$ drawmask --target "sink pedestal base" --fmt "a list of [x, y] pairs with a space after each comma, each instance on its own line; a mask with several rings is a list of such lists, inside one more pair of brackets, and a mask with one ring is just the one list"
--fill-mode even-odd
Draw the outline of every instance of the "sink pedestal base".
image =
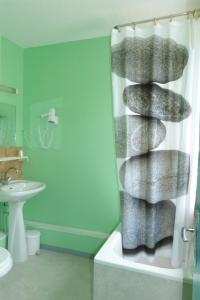
[[18, 202], [10, 202], [9, 205], [9, 217], [8, 221], [9, 225], [8, 242], [8, 249], [12, 256], [14, 262], [22, 262], [27, 260], [27, 249], [26, 238], [26, 234], [23, 216], [23, 206], [25, 202], [21, 201], [22, 202], [16, 201]]

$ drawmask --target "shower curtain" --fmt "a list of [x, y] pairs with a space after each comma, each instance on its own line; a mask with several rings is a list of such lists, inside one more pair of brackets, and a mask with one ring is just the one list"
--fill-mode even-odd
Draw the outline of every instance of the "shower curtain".
[[196, 189], [199, 143], [200, 82], [200, 20], [192, 16], [188, 18], [135, 26], [128, 26], [118, 29], [114, 28], [112, 32], [112, 72], [115, 136], [117, 166], [119, 189], [122, 207], [122, 244], [124, 253], [146, 248], [156, 252], [156, 248], [168, 243], [172, 244], [171, 267], [181, 267], [189, 253], [188, 246], [183, 243], [181, 236], [181, 231], [184, 226], [191, 226], [194, 221], [194, 212]]

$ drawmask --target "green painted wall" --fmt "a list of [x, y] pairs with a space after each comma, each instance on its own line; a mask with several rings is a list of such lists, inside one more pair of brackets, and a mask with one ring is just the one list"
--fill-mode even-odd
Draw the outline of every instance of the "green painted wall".
[[[116, 178], [112, 116], [112, 106], [110, 66], [110, 37], [99, 38], [33, 48], [25, 49], [24, 54], [24, 128], [26, 138], [24, 142], [26, 154], [30, 156], [30, 161], [24, 166], [24, 177], [42, 181], [47, 184], [46, 190], [25, 205], [25, 219], [27, 220], [67, 227], [80, 228], [86, 230], [110, 233], [119, 221], [119, 203]], [[48, 103], [55, 103], [58, 102], [58, 112], [60, 119], [60, 137], [56, 147], [48, 150], [33, 145], [30, 127], [33, 123], [30, 122], [31, 116], [36, 107], [48, 107]], [[103, 239], [77, 235], [44, 229], [42, 233], [42, 243], [86, 252], [94, 253], [104, 241]], [[39, 116], [34, 122], [34, 128], [38, 128]]]
[[23, 116], [22, 118], [23, 105], [22, 103], [23, 101], [23, 49], [12, 42], [6, 39], [7, 38], [0, 37], [0, 84], [3, 85], [16, 88], [18, 89], [19, 93], [18, 95], [13, 95], [5, 93], [0, 92], [0, 103], [6, 103], [14, 105], [16, 108], [16, 145], [21, 147], [23, 138], [22, 137]]
[[[0, 93], [0, 103], [13, 105], [16, 110], [16, 145], [21, 147], [23, 139], [22, 135], [23, 117], [23, 49], [14, 43], [10, 41], [3, 37], [0, 37], [0, 85], [10, 86], [18, 89], [19, 93], [18, 95], [13, 95], [1, 92]], [[0, 230], [7, 230], [6, 221], [7, 211], [7, 207], [1, 204], [0, 209]]]

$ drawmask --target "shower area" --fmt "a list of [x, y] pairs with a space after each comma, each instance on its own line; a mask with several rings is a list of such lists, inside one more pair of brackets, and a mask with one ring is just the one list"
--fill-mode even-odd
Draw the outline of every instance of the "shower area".
[[121, 205], [121, 224], [114, 232], [95, 257], [94, 286], [94, 300], [102, 299], [167, 300], [193, 299], [183, 293], [184, 288], [191, 289], [192, 278], [195, 261], [195, 230], [197, 219], [195, 215], [199, 146], [200, 82], [200, 31], [199, 10], [181, 15], [166, 17], [117, 26], [112, 30], [112, 66], [113, 106], [116, 158], [118, 182]]

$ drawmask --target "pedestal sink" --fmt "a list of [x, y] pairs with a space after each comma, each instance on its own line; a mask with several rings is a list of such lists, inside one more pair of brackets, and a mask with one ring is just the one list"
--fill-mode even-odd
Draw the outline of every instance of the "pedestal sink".
[[9, 228], [8, 239], [8, 249], [11, 254], [14, 261], [19, 262], [24, 262], [27, 258], [27, 253], [26, 238], [24, 222], [23, 215], [23, 206], [26, 201], [45, 189], [45, 185], [44, 183], [25, 180], [16, 180], [11, 182], [7, 185], [0, 185], [0, 202], [7, 202], [9, 206], [9, 211], [8, 224]]

